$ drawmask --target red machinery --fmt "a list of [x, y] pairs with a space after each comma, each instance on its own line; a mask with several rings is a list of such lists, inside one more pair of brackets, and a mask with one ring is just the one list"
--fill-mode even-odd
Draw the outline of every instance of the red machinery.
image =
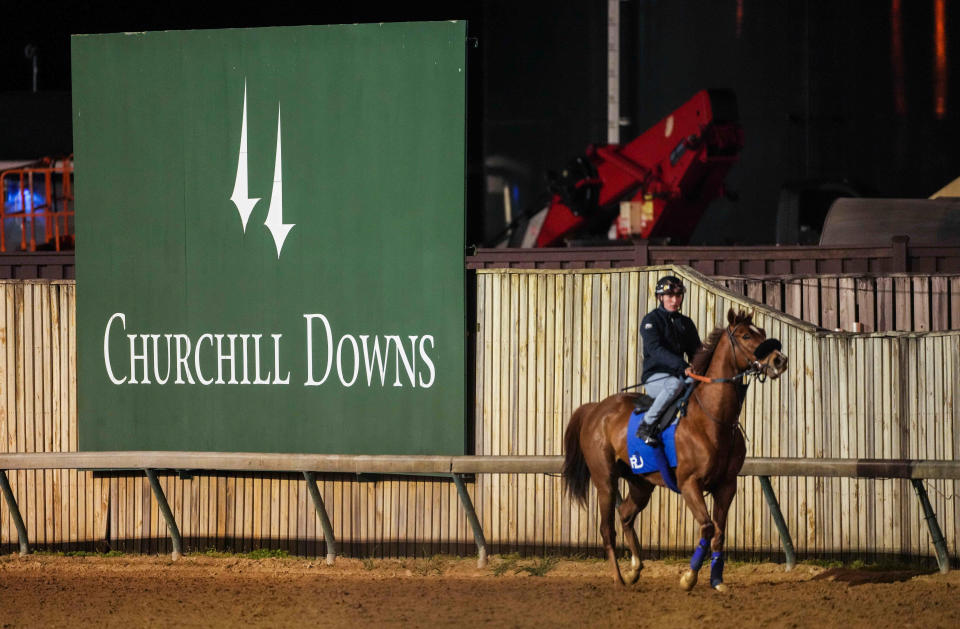
[[[687, 241], [708, 204], [725, 193], [724, 178], [737, 159], [743, 144], [743, 134], [738, 122], [736, 100], [733, 92], [722, 90], [703, 90], [654, 126], [626, 145], [590, 146], [585, 157], [578, 158], [551, 180], [550, 191], [553, 195], [534, 243], [539, 247], [562, 244], [563, 239], [576, 233], [605, 231], [615, 215], [617, 237], [667, 238], [676, 243]], [[539, 222], [532, 219], [530, 230]]]

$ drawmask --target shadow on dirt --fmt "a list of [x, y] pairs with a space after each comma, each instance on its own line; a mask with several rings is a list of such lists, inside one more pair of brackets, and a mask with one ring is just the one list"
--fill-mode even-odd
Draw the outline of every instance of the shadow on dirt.
[[932, 574], [937, 571], [925, 570], [868, 570], [837, 567], [827, 570], [811, 579], [815, 581], [820, 580], [844, 582], [853, 586], [867, 584], [904, 582], [921, 575]]

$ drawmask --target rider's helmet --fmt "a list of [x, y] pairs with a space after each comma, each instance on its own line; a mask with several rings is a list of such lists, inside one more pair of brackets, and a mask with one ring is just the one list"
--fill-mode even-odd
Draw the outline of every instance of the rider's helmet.
[[685, 287], [680, 279], [671, 275], [661, 277], [658, 281], [655, 288], [655, 296], [669, 295], [683, 295], [685, 292]]

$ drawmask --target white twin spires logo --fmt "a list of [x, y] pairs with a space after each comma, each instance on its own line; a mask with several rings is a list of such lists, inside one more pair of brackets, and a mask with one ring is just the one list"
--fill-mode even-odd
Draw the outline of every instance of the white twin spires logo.
[[[286, 237], [295, 224], [284, 224], [282, 213], [282, 171], [281, 148], [281, 128], [280, 109], [278, 104], [278, 122], [274, 177], [269, 209], [264, 224], [270, 231], [276, 245], [278, 260]], [[234, 189], [230, 199], [236, 206], [241, 218], [244, 233], [250, 216], [259, 199], [249, 197], [248, 174], [247, 128], [247, 93], [245, 80], [240, 146], [236, 179]]]
[[242, 121], [238, 164], [234, 191], [230, 198], [236, 206], [240, 214], [244, 233], [248, 219], [259, 198], [249, 198], [248, 185], [248, 168], [247, 161], [248, 157], [247, 140], [247, 105], [246, 84], [245, 82]]

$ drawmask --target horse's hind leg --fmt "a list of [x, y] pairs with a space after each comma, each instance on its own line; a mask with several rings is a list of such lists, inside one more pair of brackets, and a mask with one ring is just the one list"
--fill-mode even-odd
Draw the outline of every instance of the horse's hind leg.
[[619, 508], [620, 517], [625, 539], [631, 553], [631, 563], [630, 570], [623, 576], [628, 585], [636, 582], [643, 567], [639, 554], [639, 544], [634, 525], [636, 517], [646, 506], [649, 501], [654, 487], [651, 483], [636, 477], [628, 477], [629, 491], [627, 499], [622, 502]]
[[605, 477], [603, 481], [599, 481], [593, 476], [598, 495], [599, 511], [601, 520], [600, 525], [600, 530], [607, 558], [613, 570], [615, 583], [624, 585], [624, 581], [621, 575], [617, 561], [615, 549], [616, 545], [616, 532], [614, 518], [615, 505], [617, 492], [617, 486], [616, 477]]

